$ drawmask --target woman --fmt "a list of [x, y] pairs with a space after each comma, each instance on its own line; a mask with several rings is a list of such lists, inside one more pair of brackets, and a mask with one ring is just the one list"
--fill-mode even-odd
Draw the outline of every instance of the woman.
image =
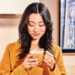
[[[52, 24], [50, 14], [47, 8], [44, 4], [40, 3], [33, 3], [29, 5], [24, 12], [19, 26], [19, 41], [18, 41], [14, 43], [9, 44], [6, 49], [2, 59], [2, 61], [0, 65], [0, 75], [36, 75], [34, 74], [39, 75], [66, 75], [66, 73], [63, 62], [62, 53], [60, 47], [57, 46], [52, 43], [52, 29], [53, 31]], [[42, 64], [39, 67], [38, 64], [38, 60], [34, 58], [31, 58], [35, 55], [29, 53], [30, 49], [31, 48], [43, 48], [45, 52], [46, 51]]]

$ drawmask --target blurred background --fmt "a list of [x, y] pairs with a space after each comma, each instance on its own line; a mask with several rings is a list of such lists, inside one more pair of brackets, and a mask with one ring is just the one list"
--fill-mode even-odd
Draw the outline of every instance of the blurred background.
[[[59, 30], [60, 26], [60, 17], [59, 19], [60, 15], [60, 0], [0, 0], [0, 61], [1, 61], [3, 54], [7, 45], [10, 43], [14, 42], [18, 40], [18, 28], [21, 17], [23, 13], [23, 12], [28, 5], [33, 2], [41, 2], [45, 4], [48, 8], [50, 12], [53, 24], [53, 42], [57, 45], [59, 45], [60, 37], [59, 39], [60, 33], [59, 35], [60, 29]], [[66, 70], [68, 75], [75, 75], [75, 70], [74, 72], [75, 66], [75, 53], [63, 53], [63, 58]], [[64, 0], [66, 1], [68, 0]]]

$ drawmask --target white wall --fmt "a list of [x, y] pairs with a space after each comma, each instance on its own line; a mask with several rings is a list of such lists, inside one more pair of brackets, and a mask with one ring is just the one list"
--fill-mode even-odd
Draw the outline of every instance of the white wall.
[[64, 63], [67, 73], [67, 75], [75, 75], [75, 55], [65, 55], [63, 56], [64, 62]]
[[[0, 19], [0, 62], [1, 60], [3, 55], [6, 47], [8, 44], [14, 42], [18, 40], [18, 27], [20, 19], [14, 19], [16, 20], [9, 18], [7, 19]], [[1, 25], [2, 25], [2, 26], [1, 27]]]
[[75, 54], [74, 56], [70, 55], [72, 56], [68, 55], [64, 55], [63, 57], [64, 59], [64, 64], [67, 66], [75, 66]]
[[10, 15], [11, 13], [14, 14], [22, 14], [27, 5], [33, 2], [39, 2], [39, 0], [0, 0], [0, 14], [4, 14], [2, 13], [7, 14], [9, 13]]
[[56, 40], [58, 40], [57, 35], [58, 35], [57, 31], [58, 21], [59, 23], [58, 14], [59, 11], [57, 11], [58, 9], [57, 10], [58, 5], [58, 1], [56, 0], [40, 0], [41, 2], [45, 4], [48, 8], [50, 12], [52, 21], [53, 23], [53, 41], [56, 45], [58, 41]]

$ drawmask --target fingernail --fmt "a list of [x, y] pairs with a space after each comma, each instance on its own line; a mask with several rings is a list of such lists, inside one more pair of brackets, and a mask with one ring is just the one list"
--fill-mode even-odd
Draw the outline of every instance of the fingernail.
[[35, 63], [38, 64], [38, 62]]
[[39, 59], [34, 59], [37, 60]]

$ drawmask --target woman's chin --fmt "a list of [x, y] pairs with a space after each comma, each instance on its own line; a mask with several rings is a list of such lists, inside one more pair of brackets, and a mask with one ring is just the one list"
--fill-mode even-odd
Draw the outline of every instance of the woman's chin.
[[39, 40], [41, 38], [37, 37], [34, 37], [31, 39], [35, 40]]

